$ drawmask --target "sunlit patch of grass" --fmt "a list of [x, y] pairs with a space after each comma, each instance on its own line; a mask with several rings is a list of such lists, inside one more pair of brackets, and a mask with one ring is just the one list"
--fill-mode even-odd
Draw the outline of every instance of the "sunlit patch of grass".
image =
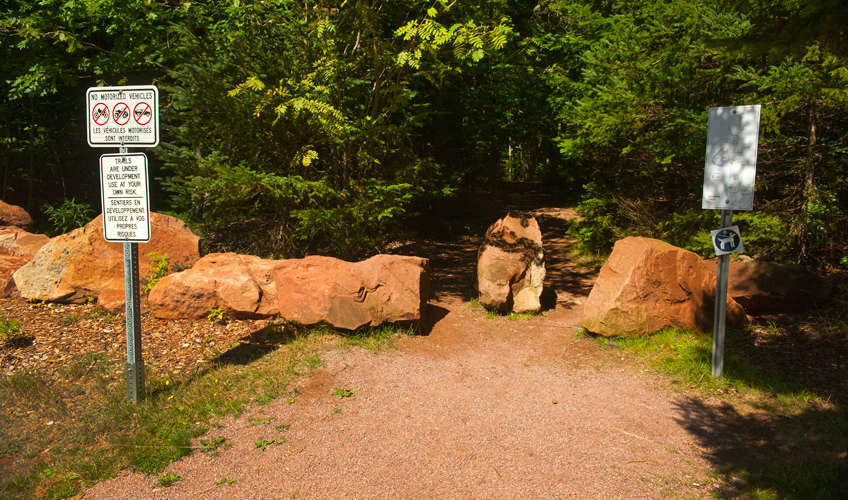
[[[127, 467], [149, 474], [157, 474], [168, 464], [198, 448], [209, 450], [210, 443], [192, 446], [192, 440], [205, 432], [223, 415], [238, 414], [249, 404], [262, 404], [282, 395], [290, 394], [289, 384], [296, 378], [307, 374], [320, 364], [320, 352], [339, 343], [339, 337], [325, 330], [291, 332], [284, 326], [277, 326], [282, 340], [278, 348], [246, 364], [217, 364], [200, 373], [177, 374], [151, 366], [147, 367], [146, 399], [136, 405], [126, 400], [123, 360], [101, 353], [81, 355], [55, 376], [32, 371], [0, 377], [0, 405], [4, 414], [0, 421], [0, 455], [10, 455], [17, 466], [14, 474], [0, 476], [0, 498], [32, 498], [38, 485], [45, 491], [61, 490], [61, 497], [73, 496], [81, 488], [112, 476]], [[48, 467], [52, 477], [45, 479], [41, 472]]]
[[487, 309], [476, 299], [469, 300], [469, 307], [476, 312], [485, 314], [487, 319], [493, 319], [504, 318], [511, 321], [532, 319], [538, 317], [538, 313], [525, 312], [521, 313], [512, 312], [506, 313], [500, 313], [499, 311]]
[[367, 350], [373, 353], [377, 353], [387, 349], [393, 349], [398, 338], [415, 335], [417, 331], [415, 325], [411, 325], [404, 327], [392, 324], [387, 324], [376, 327], [360, 329], [351, 334], [344, 335], [340, 337], [340, 347], [346, 349], [354, 345]]
[[671, 328], [650, 335], [639, 337], [606, 339], [602, 337], [595, 337], [603, 345], [612, 344], [648, 361], [654, 367], [670, 377], [676, 384], [710, 393], [721, 393], [732, 391], [758, 397], [773, 395], [776, 401], [783, 406], [806, 406], [814, 396], [809, 391], [798, 385], [768, 375], [733, 350], [731, 344], [727, 345], [724, 354], [724, 368], [722, 377], [712, 377], [712, 336]]
[[[130, 468], [151, 475], [159, 474], [166, 465], [196, 450], [211, 454], [229, 446], [224, 437], [192, 443], [225, 415], [241, 413], [247, 405], [260, 405], [282, 396], [294, 401], [298, 391], [289, 387], [291, 382], [322, 365], [321, 355], [326, 349], [356, 345], [373, 352], [389, 348], [398, 336], [414, 334], [414, 328], [401, 328], [389, 325], [344, 335], [327, 327], [306, 328], [283, 323], [269, 325], [263, 333], [277, 339], [278, 347], [255, 359], [244, 362], [220, 362], [199, 373], [175, 373], [162, 367], [146, 366], [146, 398], [136, 405], [126, 401], [124, 360], [105, 353], [90, 353], [77, 356], [55, 375], [32, 371], [0, 377], [0, 456], [11, 456], [16, 465], [14, 473], [0, 475], [0, 498], [32, 498], [37, 492], [48, 498], [74, 496], [82, 488], [113, 476], [121, 469]], [[286, 441], [282, 435], [271, 440], [275, 445]]]

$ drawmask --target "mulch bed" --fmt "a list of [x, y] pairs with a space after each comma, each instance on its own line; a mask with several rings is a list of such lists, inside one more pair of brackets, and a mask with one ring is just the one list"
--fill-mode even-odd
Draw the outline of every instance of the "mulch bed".
[[[88, 353], [104, 353], [116, 359], [126, 358], [125, 318], [123, 313], [110, 314], [95, 304], [66, 304], [31, 302], [19, 297], [0, 298], [0, 309], [7, 320], [20, 320], [22, 332], [27, 335], [23, 340], [3, 343], [0, 339], [0, 374], [9, 375], [21, 371], [36, 370], [44, 374], [54, 373], [80, 355]], [[164, 320], [153, 318], [147, 310], [146, 299], [142, 299], [141, 314], [143, 359], [146, 366], [162, 368], [170, 372], [187, 372], [201, 369], [241, 343], [249, 342], [250, 335], [262, 329], [271, 320], [237, 320], [211, 321], [207, 319], [187, 320]]]

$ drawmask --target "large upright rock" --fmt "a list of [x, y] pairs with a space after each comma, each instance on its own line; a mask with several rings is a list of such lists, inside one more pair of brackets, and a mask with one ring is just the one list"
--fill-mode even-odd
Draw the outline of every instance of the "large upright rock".
[[[653, 333], [663, 328], [672, 327], [711, 332], [714, 312], [715, 276], [706, 269], [703, 260], [696, 254], [655, 239], [636, 237], [628, 237], [616, 242], [612, 253], [600, 272], [596, 282], [585, 303], [582, 324], [587, 330], [600, 335], [633, 337]], [[729, 323], [739, 323], [745, 321], [745, 313], [739, 304], [729, 298], [727, 302], [727, 319]]]
[[[42, 247], [31, 261], [12, 275], [22, 296], [41, 300], [82, 303], [88, 297], [97, 297], [103, 292], [109, 290], [123, 290], [123, 244], [105, 242], [100, 215], [82, 227], [52, 239]], [[198, 236], [194, 235], [181, 220], [151, 211], [151, 239], [149, 243], [139, 244], [139, 259], [140, 277], [144, 278], [150, 274], [151, 264], [149, 253], [167, 254], [170, 266], [189, 266], [199, 258], [198, 247]]]
[[507, 312], [537, 312], [541, 309], [540, 298], [542, 293], [545, 270], [541, 231], [534, 217], [515, 217], [508, 215], [489, 226], [478, 253], [477, 274], [477, 285], [480, 303], [486, 308]]
[[27, 229], [31, 228], [33, 221], [31, 217], [26, 210], [19, 206], [6, 203], [0, 200], [0, 226], [16, 226], [23, 229]]
[[166, 319], [207, 317], [211, 309], [220, 309], [227, 315], [243, 318], [268, 317], [278, 313], [276, 289], [271, 272], [280, 261], [264, 259], [250, 255], [241, 255], [234, 253], [216, 253], [204, 256], [190, 269], [166, 276], [153, 287], [148, 298], [151, 313], [156, 317]]
[[325, 323], [337, 328], [352, 330], [365, 326], [376, 326], [386, 323], [418, 321], [430, 294], [430, 279], [427, 259], [417, 257], [390, 255], [377, 255], [364, 261], [353, 263], [329, 257], [317, 256], [281, 261], [273, 272], [277, 290], [277, 299], [280, 315], [285, 319], [306, 325]]
[[46, 235], [30, 233], [16, 226], [9, 226], [0, 228], [0, 297], [9, 295], [15, 288], [12, 274], [29, 262], [43, 245], [50, 240]]

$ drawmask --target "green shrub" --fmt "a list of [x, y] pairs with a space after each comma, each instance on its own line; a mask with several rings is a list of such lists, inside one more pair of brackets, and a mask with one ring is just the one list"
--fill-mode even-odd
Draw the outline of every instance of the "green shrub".
[[739, 225], [744, 244], [745, 253], [759, 259], [774, 261], [783, 261], [791, 259], [796, 251], [794, 247], [795, 242], [790, 236], [789, 221], [774, 214], [752, 211], [734, 214], [734, 224]]
[[233, 251], [275, 257], [322, 253], [343, 258], [352, 258], [379, 252], [381, 244], [397, 231], [396, 221], [412, 198], [413, 186], [405, 183], [394, 184], [373, 179], [352, 182], [348, 188], [336, 188], [327, 180], [308, 180], [300, 176], [286, 175], [260, 171], [245, 164], [231, 165], [228, 158], [218, 155], [211, 155], [195, 165], [200, 174], [183, 179], [174, 178], [167, 182], [167, 189], [174, 193], [174, 204], [182, 218], [199, 222], [210, 251]]
[[147, 295], [159, 281], [171, 272], [171, 267], [168, 261], [168, 254], [164, 253], [161, 255], [154, 251], [149, 253], [151, 268], [150, 274], [148, 276], [143, 282], [140, 291], [142, 295]]
[[42, 209], [43, 213], [46, 215], [52, 226], [48, 233], [52, 236], [66, 233], [72, 230], [83, 226], [91, 220], [94, 210], [91, 205], [83, 202], [76, 202], [75, 198], [65, 200], [60, 204], [53, 206], [49, 204], [45, 204]]
[[[578, 206], [578, 212], [584, 220], [571, 226], [568, 233], [578, 240], [577, 250], [585, 254], [602, 255], [610, 252], [616, 240], [629, 235], [639, 235], [660, 239], [674, 245], [694, 252], [705, 258], [714, 257], [714, 250], [709, 232], [720, 227], [720, 216], [718, 210], [703, 210], [698, 208], [661, 214], [656, 208], [647, 208], [643, 223], [637, 224], [622, 214], [626, 209], [618, 202], [598, 196], [586, 197]], [[790, 233], [790, 221], [771, 213], [758, 211], [734, 212], [733, 224], [739, 226], [743, 237], [745, 253], [755, 258], [772, 261], [785, 261], [791, 259], [797, 249], [797, 243]]]
[[580, 201], [577, 207], [578, 214], [584, 219], [580, 222], [572, 224], [569, 228], [568, 233], [577, 239], [577, 250], [582, 253], [591, 255], [606, 254], [610, 252], [615, 241], [622, 236], [620, 226], [616, 220], [616, 206], [612, 200], [598, 197], [587, 197]]
[[0, 312], [0, 340], [5, 344], [9, 345], [22, 340], [28, 336], [22, 332], [20, 321], [14, 320], [7, 320], [4, 315]]

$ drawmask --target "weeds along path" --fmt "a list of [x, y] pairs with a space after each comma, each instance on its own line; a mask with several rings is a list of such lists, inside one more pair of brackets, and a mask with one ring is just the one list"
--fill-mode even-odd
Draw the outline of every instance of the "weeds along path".
[[425, 335], [400, 339], [395, 349], [374, 354], [358, 348], [324, 353], [322, 367], [300, 383], [300, 395], [293, 400], [276, 400], [227, 420], [204, 437], [211, 441], [223, 435], [232, 446], [213, 456], [197, 452], [169, 466], [165, 472], [182, 478], [168, 487], [159, 486], [156, 478], [130, 472], [94, 486], [84, 494], [88, 498], [380, 498], [669, 497], [709, 497], [709, 465], [682, 424], [669, 387], [658, 376], [646, 373], [592, 340], [575, 335], [581, 304], [595, 276], [567, 261], [563, 226], [553, 218], [543, 218], [549, 287], [556, 293], [545, 314], [527, 319], [492, 318], [468, 305], [478, 242], [471, 239], [448, 243], [424, 242], [414, 251], [431, 258], [437, 292], [424, 323]]

